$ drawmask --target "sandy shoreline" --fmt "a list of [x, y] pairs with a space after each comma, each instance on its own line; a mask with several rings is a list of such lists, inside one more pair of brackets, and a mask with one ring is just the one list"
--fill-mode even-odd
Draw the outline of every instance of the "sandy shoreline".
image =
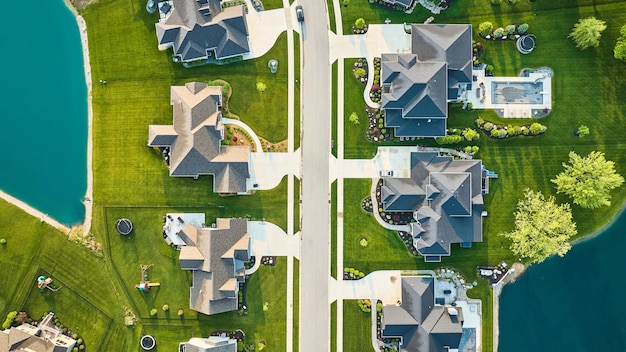
[[[87, 33], [86, 30], [86, 23], [82, 17], [74, 7], [69, 0], [64, 0], [68, 8], [75, 15], [79, 29], [83, 54], [85, 76], [87, 89], [88, 111], [88, 130], [87, 153], [87, 187], [83, 202], [85, 209], [85, 218], [82, 225], [76, 225], [78, 227], [82, 226], [83, 233], [87, 234], [91, 228], [92, 208], [92, 187], [93, 183], [92, 160], [92, 122], [93, 118], [92, 101], [92, 84], [90, 68]], [[67, 234], [70, 232], [70, 228], [24, 202], [0, 190], [0, 198], [18, 207], [27, 213], [38, 218], [42, 221]]]

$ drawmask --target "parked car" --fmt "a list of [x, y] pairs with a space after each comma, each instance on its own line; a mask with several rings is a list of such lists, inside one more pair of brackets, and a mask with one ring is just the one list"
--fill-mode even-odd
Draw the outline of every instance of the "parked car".
[[303, 8], [301, 5], [297, 5], [295, 8], [297, 18], [298, 22], [303, 22], [304, 20]]
[[381, 170], [380, 173], [381, 177], [391, 177], [395, 176], [395, 171], [393, 170]]

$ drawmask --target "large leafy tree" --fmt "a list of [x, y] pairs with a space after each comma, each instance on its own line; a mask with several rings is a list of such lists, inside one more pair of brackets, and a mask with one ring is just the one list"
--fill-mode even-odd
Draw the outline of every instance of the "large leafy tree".
[[592, 16], [584, 19], [580, 19], [574, 26], [573, 30], [568, 37], [572, 38], [578, 48], [582, 50], [591, 47], [598, 47], [601, 34], [606, 28], [605, 22]]
[[593, 151], [586, 157], [582, 157], [571, 151], [569, 154], [569, 164], [563, 163], [565, 170], [558, 175], [552, 182], [556, 184], [558, 193], [564, 193], [571, 197], [574, 203], [586, 208], [598, 208], [604, 206], [610, 205], [610, 191], [618, 187], [624, 182], [624, 178], [615, 172], [614, 162], [606, 160], [602, 152]]
[[572, 220], [571, 210], [569, 204], [556, 205], [554, 197], [550, 197], [546, 200], [541, 192], [534, 192], [526, 188], [524, 197], [518, 201], [518, 206], [515, 215], [515, 230], [501, 235], [512, 241], [510, 248], [515, 254], [529, 259], [534, 262], [541, 262], [553, 254], [564, 255], [570, 250], [569, 238], [577, 234], [576, 224]]

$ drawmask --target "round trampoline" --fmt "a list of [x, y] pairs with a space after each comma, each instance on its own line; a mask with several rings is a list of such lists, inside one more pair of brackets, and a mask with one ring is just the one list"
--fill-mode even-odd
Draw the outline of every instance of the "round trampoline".
[[143, 349], [144, 350], [150, 350], [154, 348], [156, 344], [156, 342], [154, 338], [150, 335], [143, 335], [141, 339], [141, 346]]
[[128, 235], [132, 232], [133, 228], [132, 222], [128, 219], [127, 218], [123, 218], [117, 220], [115, 225], [118, 232], [122, 235]]
[[535, 38], [533, 35], [526, 35], [519, 37], [516, 42], [517, 49], [523, 54], [527, 54], [533, 51], [536, 45]]

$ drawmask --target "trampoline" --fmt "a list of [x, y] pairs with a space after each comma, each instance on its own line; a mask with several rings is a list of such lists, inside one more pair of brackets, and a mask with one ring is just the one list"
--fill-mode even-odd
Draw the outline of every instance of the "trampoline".
[[526, 35], [519, 37], [516, 42], [516, 44], [518, 51], [523, 54], [528, 54], [533, 51], [536, 45], [535, 38], [533, 35]]
[[123, 218], [117, 220], [115, 225], [118, 232], [122, 235], [128, 235], [132, 232], [133, 228], [132, 222], [128, 219], [127, 218]]
[[152, 349], [155, 347], [156, 343], [155, 338], [150, 335], [143, 335], [140, 342], [142, 348], [147, 351]]

